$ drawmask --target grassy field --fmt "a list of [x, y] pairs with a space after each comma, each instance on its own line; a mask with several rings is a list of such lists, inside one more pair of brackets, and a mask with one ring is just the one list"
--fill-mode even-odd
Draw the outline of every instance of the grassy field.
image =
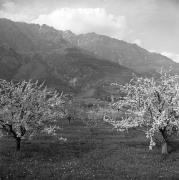
[[161, 156], [161, 150], [159, 146], [156, 146], [153, 151], [148, 151], [148, 143], [142, 133], [132, 129], [129, 133], [122, 133], [114, 131], [104, 123], [100, 128], [91, 129], [85, 128], [80, 122], [72, 122], [71, 125], [65, 125], [62, 135], [69, 139], [65, 142], [61, 141], [56, 141], [55, 139], [44, 137], [40, 137], [30, 141], [24, 140], [22, 142], [22, 148], [20, 153], [15, 153], [15, 143], [13, 139], [3, 138], [0, 141], [0, 179], [3, 180], [7, 179], [14, 180], [23, 180], [38, 179], [42, 180], [46, 179], [71, 180], [86, 180], [90, 179], [109, 180], [121, 180], [125, 179], [132, 180], [137, 179], [145, 180], [168, 179], [166, 180], [175, 179], [179, 179], [179, 150], [175, 141], [175, 147], [173, 152], [165, 159]]

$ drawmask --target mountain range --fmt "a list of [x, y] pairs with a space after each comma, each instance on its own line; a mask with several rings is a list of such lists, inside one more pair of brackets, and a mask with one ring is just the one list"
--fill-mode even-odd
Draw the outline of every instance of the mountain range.
[[106, 83], [115, 82], [125, 83], [131, 78], [133, 73], [150, 76], [157, 73], [162, 67], [167, 68], [172, 66], [175, 73], [179, 74], [179, 64], [164, 56], [156, 53], [152, 53], [134, 44], [132, 44], [106, 36], [93, 33], [83, 34], [77, 35], [70, 31], [60, 31], [46, 25], [29, 24], [20, 22], [16, 22], [6, 19], [0, 19], [0, 78], [9, 80], [13, 79], [17, 80], [28, 79], [37, 79], [40, 81], [45, 81], [48, 86], [58, 88], [56, 89], [74, 93], [94, 92], [104, 86]]

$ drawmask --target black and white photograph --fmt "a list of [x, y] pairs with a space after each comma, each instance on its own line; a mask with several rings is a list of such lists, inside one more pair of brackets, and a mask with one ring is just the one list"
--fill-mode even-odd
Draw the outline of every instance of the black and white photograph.
[[0, 0], [0, 180], [179, 180], [179, 0]]

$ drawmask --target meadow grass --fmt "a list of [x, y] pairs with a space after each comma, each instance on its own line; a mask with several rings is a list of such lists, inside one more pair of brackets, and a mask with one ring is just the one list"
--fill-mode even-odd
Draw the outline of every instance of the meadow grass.
[[21, 152], [15, 152], [15, 140], [5, 137], [0, 140], [0, 179], [3, 180], [7, 179], [14, 180], [46, 179], [71, 180], [86, 180], [90, 179], [109, 180], [121, 180], [126, 179], [130, 180], [139, 179], [143, 180], [168, 179], [166, 180], [175, 179], [179, 179], [179, 151], [177, 142], [174, 142], [173, 152], [164, 159], [161, 155], [161, 150], [159, 146], [154, 147], [153, 151], [149, 151], [148, 147], [148, 143], [143, 133], [136, 130], [131, 130], [127, 133], [115, 132], [111, 127], [104, 123], [101, 127], [95, 128], [86, 128], [83, 124], [74, 121], [69, 125], [64, 125], [64, 129], [62, 136], [67, 138], [67, 141], [57, 141], [56, 139], [48, 137], [39, 137], [30, 141], [28, 140], [23, 140], [22, 145]]

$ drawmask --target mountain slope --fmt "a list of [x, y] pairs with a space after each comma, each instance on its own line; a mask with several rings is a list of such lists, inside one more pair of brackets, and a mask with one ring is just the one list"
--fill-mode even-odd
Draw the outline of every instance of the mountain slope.
[[152, 53], [140, 47], [135, 44], [131, 44], [126, 42], [108, 37], [103, 35], [99, 35], [94, 33], [90, 33], [86, 34], [76, 35], [70, 31], [60, 31], [46, 25], [28, 24], [27, 23], [15, 22], [5, 19], [0, 19], [0, 44], [5, 44], [14, 49], [18, 52], [24, 53], [28, 53], [41, 52], [42, 54], [47, 51], [56, 51], [58, 52], [64, 49], [69, 48], [77, 47], [85, 50], [93, 54], [100, 59], [109, 61], [114, 62], [132, 69], [137, 72], [147, 74], [152, 74], [161, 69], [161, 67], [167, 68], [171, 65], [176, 73], [179, 73], [179, 64], [174, 62], [170, 59], [162, 55], [156, 53]]
[[30, 24], [18, 22], [14, 22], [6, 19], [0, 19], [0, 44], [5, 44], [17, 51], [22, 53], [26, 52], [25, 53], [43, 51], [59, 49], [64, 47], [66, 47], [64, 48], [73, 46], [63, 38], [61, 32], [56, 30], [55, 29], [45, 25], [41, 26], [36, 24]]
[[129, 81], [131, 77], [133, 72], [129, 69], [112, 62], [107, 61], [103, 61], [89, 54], [82, 50], [75, 48], [67, 48], [61, 52], [51, 51], [41, 54], [42, 53], [27, 54], [23, 55], [16, 52], [11, 48], [4, 46], [0, 47], [0, 78], [11, 80], [30, 80], [28, 79], [38, 80], [41, 82], [45, 81], [45, 83], [49, 86], [66, 92], [79, 93], [90, 89], [94, 89], [101, 84], [108, 82], [109, 83], [115, 81], [123, 83]]
[[[106, 60], [98, 58], [97, 56], [90, 52], [79, 48], [75, 48], [75, 45], [69, 41], [64, 39], [63, 35], [68, 32], [59, 31], [45, 25], [41, 26], [40, 25], [15, 22], [5, 19], [0, 19], [0, 44], [9, 48], [6, 49], [11, 49], [16, 55], [9, 52], [6, 65], [6, 72], [3, 72], [0, 76], [0, 78], [13, 79], [21, 80], [24, 79], [37, 79], [41, 81], [45, 81], [49, 86], [66, 91], [78, 92], [92, 88], [101, 85], [105, 82], [114, 82], [112, 81], [124, 82], [128, 81], [131, 77], [133, 71], [127, 68]], [[14, 70], [10, 70], [10, 66], [17, 61], [19, 63], [17, 67], [13, 66]], [[12, 62], [8, 60], [14, 58], [13, 57], [18, 57]], [[8, 72], [12, 72], [9, 76]]]
[[0, 78], [21, 80], [24, 79], [37, 79], [41, 81], [45, 81], [47, 85], [65, 91], [77, 93], [90, 91], [93, 92], [99, 89], [103, 89], [104, 85], [116, 82], [125, 83], [132, 77], [132, 73], [144, 73], [144, 75], [150, 75], [160, 70], [162, 66], [165, 67], [173, 66], [175, 72], [179, 74], [179, 65], [168, 58], [159, 54], [151, 53], [144, 49], [132, 44], [105, 36], [99, 35], [92, 33], [77, 35], [74, 34], [70, 31], [60, 31], [46, 25], [40, 26], [40, 25], [15, 22], [5, 19], [0, 19]]
[[18, 71], [20, 67], [23, 62], [23, 60], [22, 56], [15, 52], [13, 49], [6, 46], [4, 46], [0, 45], [0, 78], [10, 80], [13, 78], [14, 74], [16, 74]]
[[74, 34], [70, 31], [65, 31], [67, 32], [63, 32], [63, 38], [65, 39], [74, 45], [78, 47], [89, 51], [93, 53], [99, 57], [103, 59], [107, 59], [111, 61], [127, 67], [132, 69], [140, 73], [144, 73], [151, 74], [161, 69], [161, 67], [166, 68], [170, 66], [172, 66], [175, 72], [179, 74], [179, 64], [174, 62], [170, 59], [162, 55], [156, 53], [152, 53], [140, 47], [135, 44], [131, 44], [120, 40], [115, 39], [105, 36], [92, 33], [77, 35]]

